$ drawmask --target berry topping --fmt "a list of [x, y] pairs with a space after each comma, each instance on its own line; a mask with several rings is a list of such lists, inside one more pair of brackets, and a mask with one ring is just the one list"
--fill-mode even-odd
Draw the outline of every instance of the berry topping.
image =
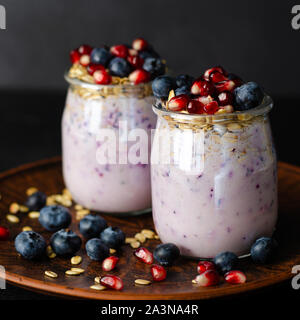
[[127, 58], [128, 54], [128, 48], [124, 45], [115, 45], [117, 46], [112, 46], [110, 49], [110, 53], [115, 56], [118, 57], [123, 58]]
[[198, 275], [197, 276], [194, 280], [198, 286], [206, 287], [211, 286], [217, 285], [220, 281], [220, 277], [218, 273], [214, 270], [208, 270]]
[[147, 41], [142, 38], [138, 38], [134, 40], [132, 44], [132, 48], [138, 51], [140, 51], [145, 50], [148, 46], [148, 45]]
[[44, 238], [39, 234], [33, 231], [24, 231], [17, 235], [16, 239], [15, 240], [15, 246], [16, 250], [23, 258], [31, 260], [33, 259], [40, 258], [45, 252], [46, 246], [46, 242]]
[[146, 58], [143, 65], [143, 69], [147, 71], [154, 77], [162, 75], [165, 73], [165, 65], [160, 58], [149, 57], [147, 58]]
[[228, 80], [226, 79], [228, 78], [221, 73], [217, 71], [213, 72], [212, 72], [209, 77], [209, 80], [213, 82], [214, 83], [218, 83], [224, 81]]
[[46, 196], [43, 192], [37, 191], [28, 197], [26, 203], [25, 201], [25, 206], [29, 208], [30, 211], [38, 211], [43, 207], [45, 206], [46, 202]]
[[240, 271], [234, 270], [232, 271], [230, 271], [224, 275], [225, 281], [232, 284], [241, 284], [246, 282], [246, 277], [244, 273]]
[[254, 262], [262, 264], [267, 263], [271, 260], [276, 252], [278, 245], [276, 240], [272, 238], [267, 237], [263, 237], [258, 239], [257, 239], [251, 248], [251, 257]]
[[81, 56], [79, 61], [81, 65], [86, 67], [87, 66], [90, 64], [90, 56], [86, 54], [85, 54]]
[[176, 86], [179, 88], [184, 86], [191, 87], [191, 86], [193, 83], [195, 79], [193, 77], [186, 74], [183, 74], [179, 75], [175, 78]]
[[122, 58], [118, 57], [117, 57], [113, 59], [112, 59], [109, 64], [109, 70], [111, 75], [122, 77], [127, 77], [130, 73], [132, 70], [132, 68], [128, 61]]
[[115, 256], [111, 256], [103, 260], [102, 265], [102, 270], [108, 272], [114, 269], [119, 259], [119, 258]]
[[201, 97], [202, 96], [196, 98], [196, 100], [197, 100], [203, 104], [204, 105], [206, 105], [211, 102], [214, 101], [212, 97], [211, 96]]
[[183, 95], [176, 96], [171, 99], [168, 103], [168, 106], [169, 110], [176, 111], [180, 111], [186, 108], [189, 102], [189, 98], [187, 95], [181, 94]]
[[140, 56], [136, 55], [129, 55], [127, 59], [128, 61], [131, 65], [133, 67], [137, 69], [138, 69], [142, 68], [144, 63], [144, 58], [143, 60]]
[[218, 96], [218, 102], [220, 106], [232, 105], [234, 101], [234, 97], [233, 93], [229, 92], [230, 91], [225, 91], [221, 93]]
[[172, 78], [168, 76], [159, 76], [153, 81], [152, 85], [152, 89], [155, 97], [163, 99], [167, 99], [170, 91], [175, 87], [174, 82]]
[[105, 70], [105, 67], [103, 65], [92, 63], [91, 63], [87, 66], [87, 70], [90, 75], [93, 75], [95, 71], [100, 70]]
[[205, 113], [213, 115], [211, 114], [213, 114], [218, 111], [219, 107], [217, 102], [215, 101], [213, 101], [209, 103], [203, 106], [205, 107], [203, 108]]
[[109, 73], [104, 70], [98, 70], [94, 72], [93, 77], [95, 81], [96, 84], [110, 84], [112, 80], [112, 79]]
[[112, 56], [107, 49], [103, 48], [94, 48], [91, 53], [91, 62], [95, 64], [100, 64], [104, 66], [107, 66], [109, 61], [111, 60]]
[[51, 231], [57, 231], [61, 229], [66, 228], [70, 225], [71, 221], [71, 215], [68, 209], [62, 206], [58, 205], [50, 205], [52, 206], [47, 206], [41, 209], [40, 213], [39, 218], [38, 217], [40, 223], [46, 230]]
[[190, 87], [188, 86], [183, 86], [181, 87], [180, 87], [176, 89], [175, 90], [175, 95], [177, 96], [182, 94], [189, 95], [190, 95]]
[[154, 251], [154, 257], [158, 262], [160, 264], [164, 266], [169, 266], [173, 264], [179, 257], [180, 255], [180, 251], [178, 247], [174, 244], [170, 243], [165, 243], [167, 244], [162, 244], [158, 245]]
[[191, 93], [195, 95], [206, 96], [211, 95], [214, 93], [215, 89], [213, 85], [213, 84], [208, 81], [204, 80], [196, 80], [192, 85], [191, 89]]
[[78, 49], [79, 54], [82, 55], [90, 55], [91, 51], [92, 51], [92, 47], [88, 45], [81, 45]]
[[118, 276], [112, 275], [108, 275], [100, 278], [100, 284], [106, 287], [117, 290], [122, 290], [124, 286], [123, 281]]
[[117, 227], [108, 227], [102, 231], [100, 235], [100, 239], [110, 248], [118, 249], [120, 246], [124, 244], [125, 240], [125, 235], [123, 231]]
[[106, 228], [107, 228], [107, 223], [105, 219], [98, 215], [89, 214], [80, 220], [79, 227], [80, 232], [84, 237], [88, 239], [96, 237], [98, 237], [101, 232]]
[[232, 80], [226, 80], [228, 81], [224, 81], [216, 84], [215, 86], [218, 93], [220, 93], [226, 91], [233, 91], [233, 90], [236, 86], [235, 82]]
[[224, 69], [220, 66], [216, 66], [218, 67], [214, 67], [209, 69], [205, 71], [204, 75], [204, 79], [208, 81], [209, 79], [210, 81], [210, 75], [214, 72], [218, 72], [224, 75], [226, 75], [226, 73]]
[[244, 111], [258, 106], [262, 101], [264, 96], [264, 94], [262, 90], [257, 83], [253, 82], [249, 82], [247, 83], [242, 85], [234, 90], [235, 100], [235, 101], [237, 105], [236, 110]]
[[80, 249], [82, 241], [80, 237], [77, 234], [70, 230], [66, 229], [61, 229], [52, 235], [50, 239], [50, 243], [53, 250], [57, 255], [64, 256], [71, 256], [73, 255]]
[[150, 74], [146, 71], [142, 69], [138, 69], [134, 71], [129, 75], [129, 79], [132, 83], [136, 84], [148, 82], [150, 79]]
[[4, 227], [0, 226], [0, 241], [3, 241], [8, 239], [10, 235], [10, 233], [8, 229]]
[[204, 113], [204, 107], [203, 109], [204, 105], [202, 103], [197, 100], [193, 99], [192, 101], [191, 99], [187, 106], [186, 110], [190, 113], [196, 114], [200, 114]]
[[80, 58], [80, 52], [79, 54], [78, 50], [72, 50], [70, 53], [70, 59], [72, 64], [77, 63], [79, 62]]
[[134, 251], [134, 255], [141, 261], [147, 264], [152, 264], [153, 262], [153, 255], [149, 250], [144, 247], [140, 247]]
[[213, 262], [209, 261], [200, 261], [197, 266], [197, 271], [200, 275], [201, 274], [208, 270], [216, 270], [216, 267]]
[[162, 281], [166, 279], [167, 273], [164, 267], [156, 264], [153, 264], [151, 268], [151, 273], [154, 281]]
[[223, 274], [228, 272], [234, 269], [237, 263], [238, 259], [238, 258], [234, 253], [230, 252], [222, 252], [215, 256], [215, 257], [213, 260], [214, 263], [219, 271]]
[[89, 240], [88, 240], [85, 247], [86, 248], [86, 252], [90, 259], [97, 261], [101, 261], [105, 259], [109, 254], [109, 248], [98, 238], [93, 238]]

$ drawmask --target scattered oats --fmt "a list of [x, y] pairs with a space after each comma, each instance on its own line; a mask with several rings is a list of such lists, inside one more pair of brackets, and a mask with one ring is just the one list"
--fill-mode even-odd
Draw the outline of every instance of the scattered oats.
[[63, 196], [67, 197], [68, 199], [72, 200], [72, 196], [70, 192], [66, 187], [64, 190], [63, 188], [63, 193], [62, 191]]
[[86, 271], [84, 269], [80, 268], [73, 267], [72, 269], [71, 267], [71, 271], [77, 272], [79, 273], [83, 273]]
[[19, 204], [14, 202], [15, 203], [11, 203], [9, 208], [9, 212], [13, 214], [19, 213], [18, 212], [20, 208]]
[[135, 284], [140, 285], [147, 285], [151, 284], [151, 281], [144, 279], [136, 279], [135, 282]]
[[26, 192], [27, 196], [30, 196], [38, 191], [38, 189], [34, 187], [31, 187], [27, 189]]
[[73, 256], [71, 259], [71, 264], [76, 265], [80, 264], [82, 261], [82, 257], [80, 256]]
[[98, 284], [100, 284], [101, 277], [99, 276], [98, 276], [94, 278], [94, 282]]
[[197, 282], [194, 278], [192, 281], [193, 284], [197, 284]]
[[72, 270], [68, 270], [64, 273], [67, 275], [76, 276], [81, 274], [83, 272], [80, 272]]
[[86, 209], [80, 209], [82, 210], [78, 210], [77, 213], [80, 215], [84, 216], [90, 213], [90, 210]]
[[168, 98], [168, 102], [169, 101], [174, 97], [175, 97], [175, 91], [174, 90], [170, 90]]
[[130, 245], [131, 247], [135, 249], [140, 247], [140, 242], [136, 240], [130, 243]]
[[6, 216], [7, 220], [12, 223], [19, 223], [20, 221], [20, 220], [17, 216], [9, 214], [7, 215]]
[[56, 202], [61, 203], [63, 202], [63, 196], [60, 194], [55, 194], [57, 195], [53, 195], [53, 198]]
[[158, 236], [157, 234], [153, 237], [155, 238], [153, 239], [160, 240], [159, 234]]
[[116, 253], [116, 250], [112, 248], [109, 249], [110, 254], [112, 254]]
[[47, 256], [51, 259], [55, 258], [56, 257], [56, 253], [54, 252], [51, 253]]
[[34, 219], [35, 219], [39, 218], [40, 214], [38, 211], [33, 211], [28, 214], [29, 218]]
[[139, 241], [140, 243], [144, 243], [146, 240], [145, 234], [144, 236], [142, 233], [138, 233], [135, 235], [135, 239]]
[[45, 271], [45, 275], [52, 278], [57, 278], [58, 277], [57, 273], [56, 273], [52, 271], [47, 271], [49, 270]]
[[63, 196], [63, 198], [61, 202], [62, 205], [66, 207], [71, 207], [72, 205], [72, 201], [71, 200], [66, 198]]
[[94, 285], [90, 286], [91, 289], [97, 290], [101, 291], [106, 289], [106, 287], [99, 284]]
[[78, 210], [76, 211], [81, 210], [83, 209], [83, 206], [79, 204], [76, 204], [75, 206], [75, 210]]
[[46, 252], [48, 257], [51, 259], [55, 258], [56, 257], [56, 253], [54, 252], [53, 251], [51, 246], [49, 244], [46, 248]]
[[132, 237], [127, 237], [129, 238], [125, 238], [125, 242], [126, 244], [130, 244], [132, 242], [136, 241], [136, 239]]
[[29, 208], [23, 205], [19, 205], [19, 211], [23, 213], [27, 213], [29, 210]]
[[56, 203], [53, 197], [54, 196], [49, 196], [48, 198], [47, 196], [46, 205], [50, 206], [48, 205], [55, 205]]
[[148, 239], [153, 239], [155, 235], [155, 234], [152, 230], [146, 229], [144, 229], [140, 232]]
[[22, 229], [22, 231], [32, 231], [33, 229], [29, 226], [24, 226]]

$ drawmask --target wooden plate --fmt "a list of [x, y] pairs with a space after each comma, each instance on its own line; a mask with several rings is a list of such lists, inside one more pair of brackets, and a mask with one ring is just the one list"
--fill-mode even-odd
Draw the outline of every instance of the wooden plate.
[[[80, 267], [86, 270], [84, 274], [79, 276], [66, 276], [65, 271], [71, 267], [70, 261], [62, 258], [48, 259], [36, 262], [27, 261], [17, 255], [14, 246], [13, 239], [21, 231], [23, 226], [28, 225], [41, 234], [48, 240], [51, 234], [43, 230], [36, 219], [29, 219], [26, 214], [18, 214], [21, 221], [17, 224], [8, 223], [5, 217], [8, 212], [9, 204], [13, 202], [23, 203], [26, 198], [25, 192], [28, 187], [34, 186], [48, 194], [61, 193], [64, 186], [61, 171], [61, 163], [59, 158], [55, 158], [25, 165], [0, 174], [0, 192], [2, 196], [0, 203], [0, 225], [8, 226], [12, 233], [10, 241], [0, 241], [0, 264], [6, 267], [6, 278], [8, 282], [28, 289], [48, 294], [79, 298], [98, 299], [206, 299], [239, 293], [271, 285], [288, 279], [292, 276], [291, 270], [294, 265], [300, 264], [300, 233], [298, 229], [300, 225], [299, 197], [300, 191], [300, 168], [284, 163], [279, 163], [279, 204], [280, 216], [277, 235], [280, 245], [278, 257], [273, 264], [262, 266], [256, 266], [246, 258], [242, 262], [242, 267], [247, 276], [247, 283], [240, 285], [231, 285], [223, 283], [215, 287], [199, 288], [193, 285], [191, 281], [196, 275], [196, 261], [181, 259], [176, 265], [168, 270], [168, 276], [166, 281], [145, 286], [134, 286], [135, 278], [151, 279], [149, 266], [137, 261], [132, 254], [133, 249], [127, 244], [119, 254], [120, 260], [117, 269], [110, 273], [119, 275], [124, 281], [124, 289], [119, 292], [111, 290], [96, 291], [89, 288], [94, 282], [94, 276], [103, 275], [101, 264], [88, 259], [83, 249], [78, 254], [84, 257]], [[153, 229], [151, 214], [142, 216], [121, 218], [105, 216], [109, 224], [121, 227], [125, 231], [127, 236], [132, 236], [143, 228]], [[48, 278], [43, 275], [45, 270], [55, 271], [59, 275], [57, 279]], [[148, 240], [145, 246], [152, 249], [158, 244], [159, 240]], [[73, 218], [72, 230], [78, 231], [77, 226], [78, 222]], [[73, 215], [75, 210], [71, 209]]]

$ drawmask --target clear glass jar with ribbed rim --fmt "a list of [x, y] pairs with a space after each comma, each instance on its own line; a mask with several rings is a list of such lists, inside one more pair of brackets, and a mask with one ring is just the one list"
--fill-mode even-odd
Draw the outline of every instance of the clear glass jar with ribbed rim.
[[151, 163], [152, 206], [155, 228], [163, 243], [175, 243], [185, 257], [210, 258], [221, 252], [230, 251], [239, 255], [248, 254], [253, 241], [262, 236], [271, 236], [275, 229], [277, 218], [277, 164], [268, 115], [273, 105], [272, 99], [266, 95], [260, 106], [247, 111], [216, 115], [195, 115], [169, 111], [162, 108], [160, 103], [156, 103], [153, 107], [154, 112], [159, 116], [152, 146]]
[[127, 138], [128, 134], [136, 129], [141, 130], [146, 133], [146, 138], [140, 142], [141, 148], [150, 154], [150, 130], [156, 126], [156, 116], [153, 112], [151, 107], [154, 101], [150, 83], [136, 85], [128, 84], [100, 85], [88, 83], [77, 79], [71, 78], [66, 74], [65, 78], [70, 85], [68, 91], [62, 121], [62, 139], [63, 173], [65, 183], [76, 202], [91, 210], [118, 215], [135, 215], [151, 211], [150, 161], [139, 161], [138, 157], [131, 162], [128, 156], [130, 151], [136, 142]]

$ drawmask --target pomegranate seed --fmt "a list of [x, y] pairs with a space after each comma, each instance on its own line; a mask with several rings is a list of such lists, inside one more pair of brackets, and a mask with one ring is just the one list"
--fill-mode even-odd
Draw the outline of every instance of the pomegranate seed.
[[173, 111], [178, 111], [182, 110], [186, 108], [189, 102], [189, 98], [187, 95], [183, 94], [176, 96], [171, 99], [168, 103], [168, 108]]
[[217, 110], [218, 112], [219, 107], [217, 102], [215, 101], [213, 101], [204, 106], [204, 112], [206, 112], [208, 114], [214, 114]]
[[92, 51], [92, 47], [88, 45], [81, 45], [78, 49], [79, 54], [82, 55], [86, 55], [84, 54], [90, 55], [91, 51]]
[[200, 261], [197, 266], [197, 270], [199, 274], [201, 274], [208, 270], [216, 270], [215, 264], [213, 262], [209, 261]]
[[86, 54], [84, 56], [83, 54], [80, 58], [80, 63], [81, 65], [86, 67], [87, 66], [90, 64], [90, 56]]
[[215, 71], [211, 73], [209, 77], [209, 80], [213, 82], [213, 83], [217, 83], [228, 80], [228, 78], [221, 73], [217, 71]]
[[150, 79], [150, 73], [142, 69], [138, 69], [134, 71], [129, 75], [129, 80], [135, 84], [144, 83], [149, 81]]
[[166, 271], [164, 267], [160, 265], [154, 264], [151, 268], [151, 272], [153, 279], [153, 280], [158, 281], [162, 281], [166, 279], [167, 272]]
[[211, 68], [205, 71], [204, 75], [204, 79], [206, 80], [210, 80], [210, 77], [211, 73], [216, 72], [218, 72], [222, 74], [226, 75], [226, 71], [220, 66], [216, 66], [216, 67]]
[[119, 259], [119, 258], [115, 256], [111, 256], [103, 260], [102, 265], [102, 269], [105, 271], [110, 271], [114, 269]]
[[232, 80], [228, 80], [220, 83], [217, 83], [215, 86], [219, 94], [220, 93], [226, 91], [232, 91], [236, 86], [235, 82]]
[[214, 270], [208, 270], [203, 273], [197, 276], [194, 280], [196, 281], [197, 285], [205, 287], [216, 285], [220, 282], [220, 278], [218, 273]]
[[233, 271], [230, 271], [224, 275], [225, 281], [232, 284], [238, 284], [245, 283], [246, 281], [246, 276], [243, 272], [235, 270], [231, 270]]
[[127, 59], [128, 61], [134, 68], [139, 69], [143, 67], [144, 61], [142, 58], [137, 55], [134, 56], [130, 55], [129, 55]]
[[186, 108], [189, 113], [200, 114], [201, 114], [205, 111], [203, 109], [204, 105], [199, 101], [194, 99], [192, 100], [188, 103], [187, 108]]
[[141, 247], [134, 251], [134, 255], [141, 261], [147, 264], [152, 264], [153, 262], [153, 255], [149, 250], [144, 247]]
[[70, 53], [70, 59], [72, 64], [79, 62], [80, 58], [80, 52], [79, 54], [78, 50], [72, 50]]
[[115, 56], [122, 58], [126, 58], [128, 55], [128, 48], [124, 45], [115, 45], [117, 46], [112, 46], [110, 49], [111, 54], [113, 54]]
[[191, 88], [191, 93], [197, 95], [206, 96], [211, 95], [215, 92], [213, 84], [205, 80], [196, 80], [193, 84]]
[[138, 51], [141, 51], [146, 49], [148, 45], [147, 41], [142, 38], [138, 38], [134, 40], [132, 44], [132, 48]]
[[0, 240], [7, 240], [9, 238], [10, 234], [9, 230], [7, 228], [0, 226]]
[[231, 105], [233, 104], [234, 97], [232, 93], [228, 91], [225, 91], [221, 93], [218, 96], [218, 101], [220, 106]]
[[105, 67], [99, 64], [90, 63], [87, 67], [87, 70], [90, 75], [93, 75], [95, 71], [100, 70], [105, 70]]
[[110, 77], [109, 73], [104, 70], [98, 70], [94, 72], [93, 77], [96, 83], [99, 84], [110, 84], [112, 80], [111, 75]]
[[202, 98], [201, 96], [196, 98], [196, 100], [197, 100], [204, 105], [205, 105], [213, 101], [213, 98], [209, 95], [205, 97], [203, 96]]
[[129, 49], [128, 51], [130, 56], [137, 56], [138, 55], [138, 51], [134, 49]]
[[117, 290], [122, 290], [124, 286], [122, 279], [117, 276], [113, 275], [106, 275], [100, 279], [100, 284], [106, 287], [111, 288]]

